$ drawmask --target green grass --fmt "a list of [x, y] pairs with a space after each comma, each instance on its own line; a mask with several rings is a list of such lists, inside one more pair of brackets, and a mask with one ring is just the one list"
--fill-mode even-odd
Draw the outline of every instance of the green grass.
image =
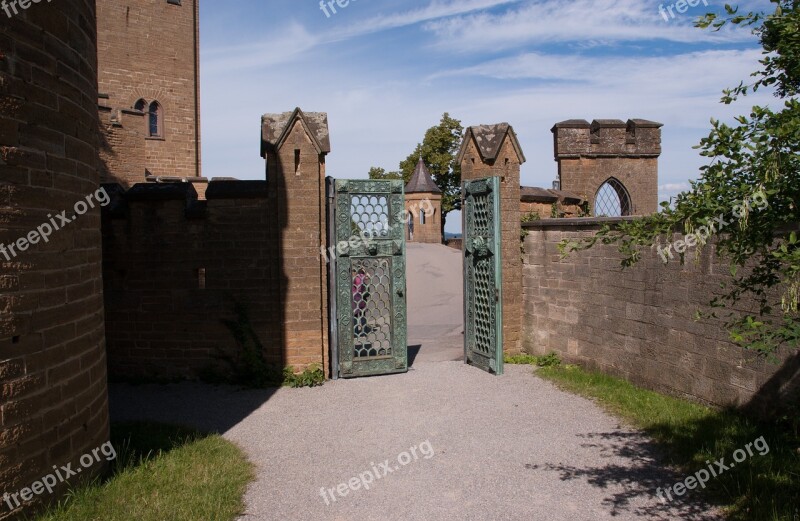
[[677, 467], [684, 478], [707, 466], [706, 461], [715, 461], [722, 457], [730, 464], [733, 452], [763, 436], [771, 451], [762, 457], [757, 451], [742, 463], [710, 480], [703, 492], [708, 500], [723, 507], [731, 520], [740, 521], [783, 520], [794, 521], [800, 518], [800, 442], [797, 415], [770, 422], [760, 422], [736, 411], [714, 409], [639, 388], [621, 379], [571, 366], [555, 366], [538, 369], [537, 375], [553, 382], [563, 389], [593, 399], [606, 409], [644, 432], [659, 445], [667, 464]]
[[243, 512], [243, 496], [247, 485], [254, 477], [253, 468], [238, 447], [217, 435], [206, 435], [187, 429], [159, 424], [143, 423], [129, 423], [112, 425], [112, 442], [119, 455], [107, 480], [90, 484], [72, 491], [64, 501], [39, 517], [35, 521], [231, 521]]
[[533, 365], [539, 367], [544, 367], [557, 366], [561, 364], [561, 361], [557, 354], [553, 353], [542, 356], [535, 356], [524, 353], [516, 355], [504, 355], [504, 363], [518, 365]]

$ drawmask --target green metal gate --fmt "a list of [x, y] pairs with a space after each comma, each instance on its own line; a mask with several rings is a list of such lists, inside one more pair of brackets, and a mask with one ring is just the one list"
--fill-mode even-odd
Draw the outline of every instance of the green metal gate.
[[462, 182], [463, 203], [462, 207], [463, 221], [465, 332], [465, 362], [498, 375], [503, 374], [502, 293], [501, 244], [500, 217], [500, 177], [490, 177], [483, 179]]
[[405, 220], [404, 186], [402, 181], [352, 180], [336, 180], [334, 198], [335, 291], [336, 347], [338, 354], [334, 353], [334, 373], [343, 378], [347, 378], [404, 372], [408, 371], [407, 338]]

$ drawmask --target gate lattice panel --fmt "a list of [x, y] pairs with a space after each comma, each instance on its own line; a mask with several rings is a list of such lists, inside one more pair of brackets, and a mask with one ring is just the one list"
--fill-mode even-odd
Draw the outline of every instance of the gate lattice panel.
[[464, 230], [465, 322], [465, 362], [496, 374], [503, 374], [502, 297], [502, 279], [500, 237], [500, 188], [498, 176], [472, 181], [464, 181], [462, 185]]
[[338, 349], [338, 374], [344, 378], [404, 372], [408, 369], [406, 303], [404, 192], [402, 181], [351, 180], [336, 180], [335, 185], [335, 240], [332, 245], [336, 247], [335, 269], [336, 289], [336, 330]]

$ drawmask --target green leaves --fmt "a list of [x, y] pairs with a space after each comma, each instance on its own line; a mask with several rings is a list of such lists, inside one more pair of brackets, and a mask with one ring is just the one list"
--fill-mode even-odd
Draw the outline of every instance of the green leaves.
[[387, 172], [384, 168], [372, 167], [369, 173], [370, 179], [402, 179], [407, 183], [410, 179], [421, 155], [437, 186], [443, 191], [442, 208], [442, 227], [448, 212], [461, 209], [461, 177], [460, 164], [455, 160], [461, 143], [464, 129], [460, 121], [450, 117], [449, 113], [444, 113], [439, 124], [427, 130], [423, 139], [407, 157], [399, 163], [399, 171]]
[[753, 73], [755, 83], [748, 85], [742, 82], [735, 88], [723, 91], [722, 103], [729, 104], [762, 87], [770, 87], [784, 102], [781, 111], [754, 105], [746, 115], [737, 116], [733, 125], [711, 119], [711, 132], [695, 148], [710, 162], [700, 169], [700, 177], [689, 190], [678, 195], [672, 205], [663, 202], [659, 214], [601, 229], [596, 236], [579, 244], [565, 242], [561, 246], [562, 254], [591, 247], [599, 240], [605, 244], [615, 243], [623, 256], [622, 266], [630, 266], [638, 262], [647, 249], [662, 246], [664, 239], [671, 243], [673, 231], [682, 230], [688, 233], [714, 222], [720, 216], [735, 222], [723, 229], [716, 228], [714, 237], [718, 254], [729, 263], [732, 282], [725, 287], [723, 294], [710, 298], [712, 308], [744, 309], [734, 304], [745, 298], [759, 309], [757, 315], [731, 312], [726, 320], [733, 340], [760, 353], [773, 353], [780, 345], [800, 348], [800, 318], [798, 311], [800, 296], [800, 247], [796, 231], [800, 217], [800, 103], [796, 98], [800, 84], [800, 15], [797, 11], [798, 2], [791, 0], [772, 0], [776, 7], [773, 14], [758, 13], [738, 14], [738, 8], [725, 5], [725, 16], [708, 14], [697, 21], [696, 26], [718, 30], [728, 24], [750, 28], [760, 40], [764, 50], [761, 68]]

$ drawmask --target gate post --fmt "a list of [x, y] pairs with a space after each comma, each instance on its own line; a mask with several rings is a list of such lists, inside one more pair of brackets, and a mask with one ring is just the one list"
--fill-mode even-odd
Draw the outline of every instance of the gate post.
[[261, 154], [266, 160], [266, 172], [273, 214], [271, 218], [275, 232], [275, 260], [280, 268], [279, 309], [275, 318], [281, 338], [263, 339], [267, 342], [281, 343], [284, 364], [299, 372], [313, 364], [319, 364], [325, 372], [326, 378], [330, 376], [328, 345], [328, 287], [327, 258], [325, 254], [327, 220], [326, 205], [325, 157], [331, 151], [326, 113], [305, 113], [298, 108], [293, 111], [280, 114], [265, 114], [262, 118], [262, 141]]
[[520, 167], [526, 160], [513, 128], [507, 123], [475, 126], [467, 128], [458, 157], [461, 168], [462, 180], [466, 181], [489, 177], [500, 177], [501, 221], [501, 252], [503, 300], [503, 345], [505, 354], [517, 354], [521, 352], [522, 296], [522, 262], [520, 250], [521, 223], [520, 218]]

